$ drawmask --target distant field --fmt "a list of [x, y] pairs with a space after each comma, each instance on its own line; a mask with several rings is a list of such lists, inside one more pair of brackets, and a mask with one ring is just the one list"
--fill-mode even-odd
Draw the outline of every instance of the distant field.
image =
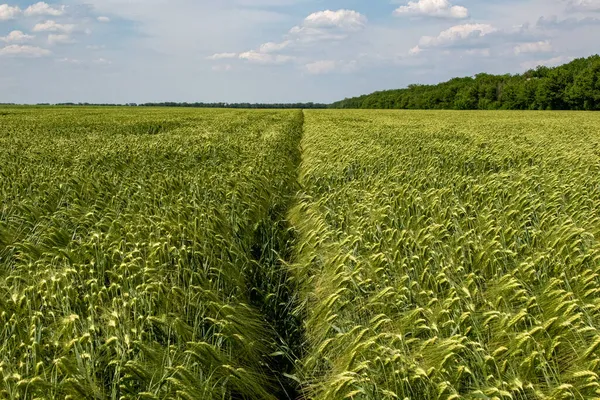
[[269, 111], [173, 109], [0, 107], [0, 398], [14, 399], [524, 399], [588, 399], [600, 397], [600, 117], [592, 113], [295, 110]]

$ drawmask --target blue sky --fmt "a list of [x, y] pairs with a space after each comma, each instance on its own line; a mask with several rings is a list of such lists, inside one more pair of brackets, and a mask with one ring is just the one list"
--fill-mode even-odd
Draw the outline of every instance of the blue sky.
[[498, 73], [518, 73], [539, 65], [556, 65], [599, 52], [597, 42], [600, 32], [600, 0], [347, 0], [67, 0], [49, 3], [19, 0], [8, 3], [0, 2], [0, 102], [34, 103], [41, 102], [137, 102], [160, 101], [288, 102], [305, 101], [328, 102], [377, 90], [403, 87], [411, 83], [432, 83], [481, 72]]

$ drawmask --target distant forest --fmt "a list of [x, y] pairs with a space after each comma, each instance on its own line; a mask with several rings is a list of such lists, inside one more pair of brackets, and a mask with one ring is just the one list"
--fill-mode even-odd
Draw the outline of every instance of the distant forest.
[[501, 75], [479, 74], [474, 77], [457, 78], [435, 85], [411, 85], [405, 89], [383, 91], [344, 100], [331, 104], [329, 108], [406, 109], [445, 109], [468, 110], [494, 110], [499, 109], [522, 110], [600, 110], [600, 55], [595, 55], [588, 58], [581, 58], [564, 65], [552, 68], [542, 66], [519, 75]]

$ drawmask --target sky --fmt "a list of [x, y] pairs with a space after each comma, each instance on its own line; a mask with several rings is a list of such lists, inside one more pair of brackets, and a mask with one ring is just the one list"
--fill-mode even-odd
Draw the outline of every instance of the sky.
[[83, 102], [112, 103], [176, 101], [181, 102], [330, 102], [378, 90], [401, 88], [413, 83], [429, 84], [479, 73], [520, 73], [540, 65], [555, 66], [600, 52], [600, 0], [196, 0], [64, 0], [50, 3], [19, 0], [4, 4], [0, 1], [0, 102], [29, 103]]

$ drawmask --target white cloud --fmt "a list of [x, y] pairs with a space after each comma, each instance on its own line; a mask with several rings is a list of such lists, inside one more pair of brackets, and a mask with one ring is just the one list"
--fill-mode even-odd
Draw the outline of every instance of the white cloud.
[[568, 9], [572, 11], [600, 11], [600, 0], [569, 0], [568, 5]]
[[269, 42], [260, 46], [259, 50], [252, 50], [238, 54], [239, 53], [216, 53], [206, 58], [213, 61], [237, 58], [251, 62], [262, 64], [283, 64], [292, 61], [295, 57], [283, 55], [278, 55], [272, 54], [284, 49], [290, 45], [292, 41], [286, 41], [281, 43]]
[[48, 21], [41, 23], [35, 25], [33, 29], [34, 32], [56, 32], [69, 33], [74, 30], [75, 26], [71, 24], [59, 24], [52, 20], [48, 20]]
[[309, 27], [296, 26], [289, 31], [290, 35], [294, 36], [298, 42], [308, 43], [320, 41], [337, 41], [346, 39], [349, 34], [341, 32], [328, 29], [308, 28]]
[[284, 64], [294, 60], [295, 57], [284, 55], [271, 54], [283, 49], [288, 46], [290, 41], [279, 43], [269, 42], [260, 46], [259, 50], [252, 50], [240, 53], [216, 53], [206, 58], [209, 60], [215, 61], [238, 58], [250, 62], [260, 64]]
[[431, 47], [448, 45], [471, 38], [477, 38], [485, 36], [498, 31], [497, 29], [488, 24], [465, 24], [455, 26], [443, 31], [437, 36], [434, 37], [430, 36], [425, 36], [421, 38], [419, 46], [423, 47]]
[[337, 62], [330, 60], [322, 60], [306, 64], [305, 67], [308, 73], [315, 75], [328, 73], [332, 72], [336, 70]]
[[[307, 16], [300, 25], [293, 27], [285, 37], [283, 41], [278, 42], [272, 41], [261, 44], [258, 48], [240, 53], [216, 53], [206, 58], [214, 61], [237, 58], [251, 63], [262, 64], [285, 64], [297, 60], [296, 56], [291, 55], [277, 54], [285, 50], [297, 51], [299, 46], [304, 46], [323, 41], [335, 41], [345, 39], [352, 33], [365, 28], [367, 21], [365, 16], [355, 11], [342, 9], [337, 11], [326, 10], [313, 13]], [[318, 66], [310, 66], [315, 69]]]
[[300, 42], [307, 43], [319, 41], [337, 41], [346, 39], [349, 35], [346, 33], [329, 29], [324, 29], [312, 28], [300, 26], [296, 26], [289, 31], [290, 35], [294, 36], [296, 40]]
[[52, 45], [73, 43], [74, 42], [71, 37], [67, 34], [50, 34], [48, 37], [48, 43]]
[[87, 44], [86, 49], [91, 50], [99, 50], [104, 49], [107, 47], [104, 45], [88, 45]]
[[521, 67], [526, 70], [533, 69], [539, 66], [544, 66], [551, 67], [561, 65], [570, 62], [575, 58], [562, 55], [564, 56], [558, 56], [550, 59], [542, 60], [530, 61], [521, 63]]
[[467, 7], [452, 5], [449, 0], [418, 0], [416, 1], [410, 1], [407, 5], [399, 7], [394, 11], [394, 15], [400, 16], [405, 15], [419, 15], [443, 18], [450, 18], [461, 19], [468, 18], [469, 14]]
[[7, 4], [0, 4], [0, 21], [4, 21], [14, 19], [22, 13], [20, 12], [22, 12], [20, 8], [16, 6], [10, 6]]
[[515, 54], [530, 53], [545, 53], [553, 51], [553, 47], [550, 41], [540, 41], [538, 42], [523, 43], [514, 47]]
[[265, 43], [260, 46], [259, 51], [262, 53], [271, 53], [278, 52], [286, 48], [292, 43], [289, 39], [285, 41], [280, 43], [271, 42]]
[[313, 13], [306, 17], [303, 23], [303, 27], [316, 28], [337, 28], [350, 31], [363, 29], [367, 22], [367, 18], [363, 15], [356, 11], [343, 9], [335, 11], [327, 10]]
[[229, 71], [233, 69], [233, 66], [229, 64], [224, 64], [226, 65], [216, 65], [212, 67], [212, 70], [218, 72], [224, 72]]
[[28, 41], [29, 41], [35, 38], [35, 36], [25, 34], [21, 31], [16, 30], [11, 32], [6, 36], [2, 37], [0, 37], [0, 41], [1, 41], [9, 43], [22, 43]]
[[111, 21], [109, 17], [103, 16], [99, 16], [97, 19], [98, 22], [105, 23], [109, 23]]
[[288, 63], [296, 59], [295, 57], [286, 55], [276, 55], [264, 53], [257, 51], [253, 50], [239, 54], [239, 58], [246, 61], [259, 64], [283, 64]]
[[32, 5], [27, 8], [24, 12], [25, 16], [40, 16], [44, 15], [51, 16], [59, 16], [64, 14], [66, 8], [64, 5], [57, 8], [55, 8], [44, 2], [39, 2]]
[[359, 31], [365, 28], [368, 21], [366, 17], [358, 12], [351, 10], [342, 10], [335, 11], [327, 10], [314, 13], [305, 18], [301, 25], [296, 26], [290, 29], [289, 33], [297, 42], [308, 43], [319, 41], [339, 41], [347, 38], [349, 33]]
[[419, 45], [417, 45], [409, 50], [409, 55], [417, 55], [421, 53], [422, 51], [422, 50]]
[[228, 59], [237, 58], [239, 54], [235, 53], [216, 53], [206, 58], [209, 60], [217, 60]]
[[38, 47], [31, 46], [25, 45], [10, 45], [0, 49], [0, 56], [17, 57], [32, 57], [36, 58], [50, 55], [51, 53], [49, 50]]

